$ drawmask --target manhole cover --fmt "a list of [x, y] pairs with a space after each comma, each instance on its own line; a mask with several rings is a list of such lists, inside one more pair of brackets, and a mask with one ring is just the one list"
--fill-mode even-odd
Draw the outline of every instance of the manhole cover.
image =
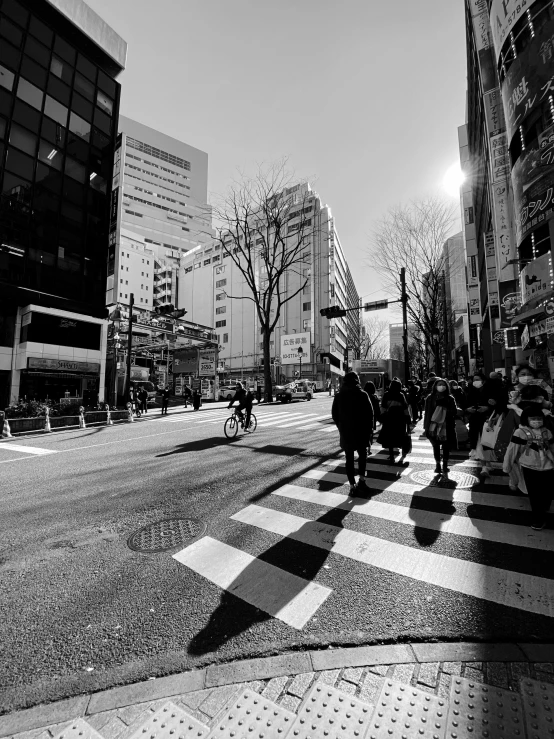
[[410, 473], [410, 478], [417, 483], [429, 486], [446, 487], [469, 488], [479, 483], [479, 478], [474, 475], [465, 472], [453, 471], [449, 472], [447, 477], [443, 475], [439, 477], [438, 473], [435, 473], [429, 470], [421, 470]]
[[133, 533], [127, 540], [128, 547], [135, 551], [146, 553], [155, 553], [169, 550], [187, 543], [203, 534], [206, 530], [206, 524], [196, 519], [187, 519], [175, 518], [158, 521], [148, 525]]

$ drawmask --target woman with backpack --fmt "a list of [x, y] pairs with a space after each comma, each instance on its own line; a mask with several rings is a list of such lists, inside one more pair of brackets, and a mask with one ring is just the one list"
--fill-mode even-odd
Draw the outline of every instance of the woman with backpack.
[[518, 467], [519, 488], [523, 492], [528, 494], [532, 512], [531, 529], [540, 530], [546, 525], [547, 516], [554, 494], [554, 437], [551, 431], [546, 428], [544, 416], [541, 409], [537, 407], [525, 407], [520, 418], [520, 426], [514, 433], [504, 459], [503, 470], [512, 476], [515, 467]]
[[401, 381], [395, 379], [390, 384], [388, 389], [384, 394], [381, 405], [381, 419], [382, 427], [377, 440], [384, 448], [388, 448], [389, 452], [388, 462], [395, 464], [394, 447], [401, 448], [401, 457], [398, 464], [403, 464], [405, 456], [411, 451], [411, 438], [410, 434], [411, 416], [407, 400], [402, 391]]
[[[448, 381], [437, 377], [430, 395], [425, 399], [424, 430], [433, 447], [433, 452], [436, 463], [435, 473], [441, 473], [447, 474], [449, 470], [448, 465], [451, 447], [456, 448], [457, 442], [455, 423], [458, 410]], [[441, 448], [442, 450], [442, 469], [441, 466]]]

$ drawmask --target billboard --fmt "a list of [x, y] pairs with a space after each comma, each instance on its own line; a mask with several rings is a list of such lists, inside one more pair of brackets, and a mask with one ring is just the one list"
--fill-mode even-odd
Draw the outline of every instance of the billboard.
[[202, 350], [201, 348], [198, 352], [199, 358], [199, 376], [214, 376], [216, 373], [216, 349], [208, 349]]
[[503, 45], [507, 38], [510, 32], [520, 19], [531, 7], [536, 0], [492, 0], [490, 12], [490, 24], [492, 39], [497, 61]]
[[495, 231], [497, 243], [497, 264], [499, 268], [499, 280], [502, 281], [513, 279], [513, 270], [508, 268], [508, 262], [516, 257], [516, 250], [511, 227], [509, 195], [507, 181], [496, 183], [492, 185], [493, 206], [495, 225]]
[[552, 290], [552, 263], [551, 254], [547, 253], [524, 266], [520, 274], [521, 284], [522, 299], [523, 305], [533, 298], [544, 296]]
[[503, 109], [500, 88], [496, 87], [484, 94], [483, 99], [488, 133], [490, 137], [494, 136], [505, 130], [504, 110]]
[[506, 126], [509, 142], [517, 132], [524, 119], [545, 101], [552, 92], [551, 80], [553, 71], [554, 48], [552, 38], [554, 34], [554, 20], [549, 20], [540, 28], [536, 23], [536, 31], [527, 46], [519, 52], [509, 67], [502, 85], [502, 96], [506, 122]]
[[521, 155], [513, 167], [512, 175], [515, 215], [515, 221], [516, 239], [519, 246], [528, 233], [536, 226], [545, 223], [553, 218], [554, 214], [554, 126], [551, 126], [540, 135], [536, 144]]
[[[311, 336], [309, 332], [286, 335], [282, 335], [280, 339], [280, 357], [282, 365], [290, 365], [299, 364], [301, 356], [302, 362], [311, 362], [311, 355], [310, 346]], [[298, 349], [302, 349], [301, 353]]]
[[190, 349], [175, 350], [173, 360], [174, 374], [195, 374], [198, 370], [198, 351], [195, 347]]

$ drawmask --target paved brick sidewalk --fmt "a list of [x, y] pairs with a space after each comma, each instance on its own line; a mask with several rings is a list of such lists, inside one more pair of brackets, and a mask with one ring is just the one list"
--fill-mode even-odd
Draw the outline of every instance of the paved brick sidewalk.
[[134, 739], [139, 736], [166, 739], [197, 737], [296, 737], [321, 736], [368, 739], [413, 739], [464, 739], [469, 737], [547, 739], [554, 736], [554, 645], [445, 643], [365, 647], [305, 652], [219, 665], [44, 705], [0, 717], [0, 736], [16, 739], [43, 739], [81, 737], [85, 739]]

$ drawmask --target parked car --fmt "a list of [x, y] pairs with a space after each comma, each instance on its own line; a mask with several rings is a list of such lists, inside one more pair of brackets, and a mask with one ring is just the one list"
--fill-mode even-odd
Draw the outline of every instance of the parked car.
[[234, 397], [236, 390], [237, 381], [225, 381], [224, 383], [220, 384], [218, 392], [218, 400], [230, 400]]
[[312, 383], [305, 381], [300, 381], [277, 386], [275, 390], [276, 394], [276, 400], [279, 400], [283, 403], [288, 402], [292, 402], [293, 399], [298, 399], [311, 400], [314, 394]]

